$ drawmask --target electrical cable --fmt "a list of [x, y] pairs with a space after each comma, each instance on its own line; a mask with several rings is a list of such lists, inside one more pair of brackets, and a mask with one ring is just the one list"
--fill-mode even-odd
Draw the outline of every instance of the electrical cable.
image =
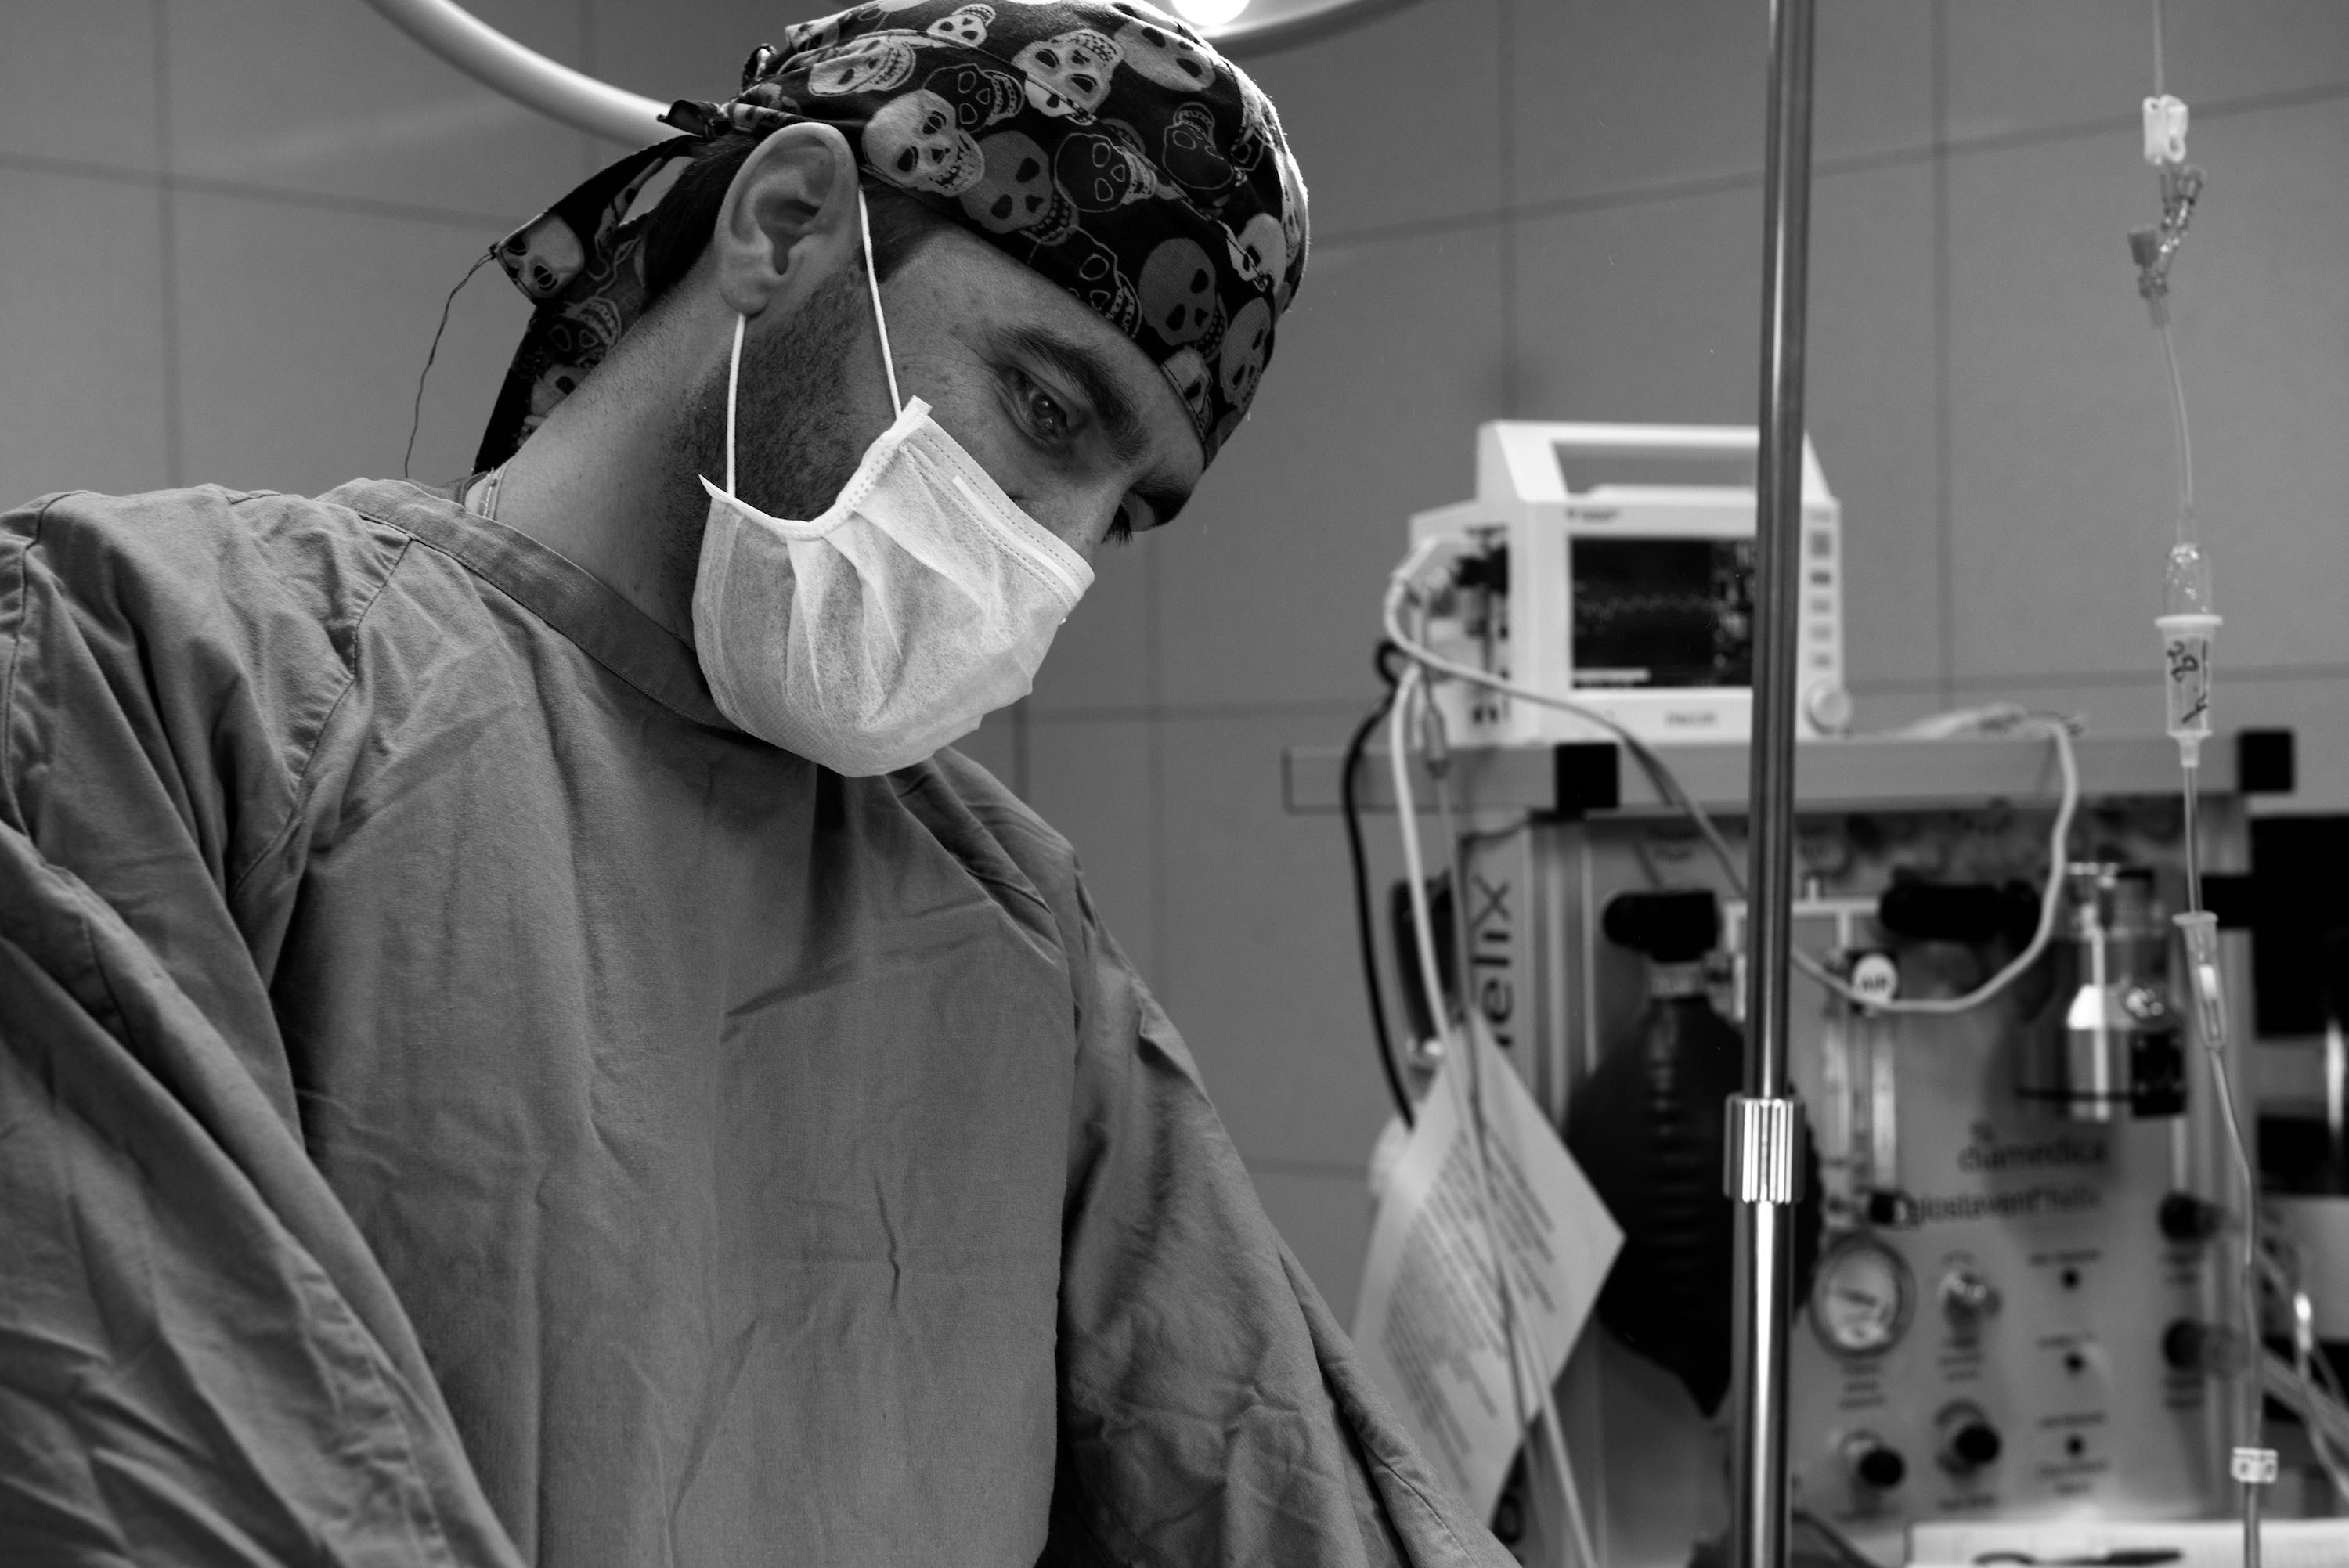
[[484, 251], [454, 285], [444, 302], [439, 323], [428, 350], [428, 356], [419, 375], [412, 404], [411, 425], [403, 456], [401, 473], [403, 480], [408, 478], [420, 424], [420, 409], [426, 384], [451, 313], [454, 300], [479, 270], [497, 254], [493, 247]]
[[[2325, 1439], [2317, 1446], [2318, 1457], [2343, 1503], [2349, 1504], [2349, 1464], [2342, 1457], [2349, 1447]], [[2316, 1387], [2335, 1404], [2349, 1414], [2349, 1394], [2344, 1391], [2330, 1357], [2313, 1346], [2310, 1361], [2316, 1373]], [[2295, 1293], [2295, 1306], [2310, 1302], [2304, 1291]], [[2308, 1330], [2313, 1340], [2313, 1303], [2310, 1306]], [[2311, 1428], [2312, 1438], [2316, 1437], [2316, 1429]]]
[[[2283, 1249], [2268, 1238], [2261, 1249], [2262, 1272], [2269, 1288], [2290, 1304], [2292, 1321], [2292, 1370], [2302, 1384], [2319, 1389], [2337, 1405], [2344, 1398], [2337, 1376], [2317, 1346], [2313, 1300], [2298, 1277], [2297, 1249]], [[2304, 1418], [2302, 1421], [2313, 1454], [2339, 1499], [2349, 1503], [2349, 1471], [2317, 1422]]]
[[2302, 1418], [2313, 1431], [2321, 1431], [2328, 1443], [2349, 1450], [2349, 1408], [2315, 1384], [2301, 1377], [2288, 1359], [2263, 1346], [2257, 1351], [2257, 1380], [2261, 1392]]
[[[1599, 1568], [1578, 1485], [1568, 1460], [1562, 1425], [1556, 1409], [1554, 1395], [1536, 1349], [1532, 1372], [1539, 1391], [1540, 1416], [1545, 1440], [1553, 1455], [1571, 1533], [1588, 1568]], [[1469, 1083], [1480, 1164], [1485, 1168], [1488, 1191], [1490, 1161], [1484, 1085], [1485, 1052], [1473, 1043], [1466, 1054], [1470, 1066]], [[1449, 789], [1449, 760], [1431, 769], [1442, 841], [1455, 847], [1464, 841], [1454, 821]], [[1466, 921], [1454, 922], [1458, 973], [1466, 977], [1475, 968]], [[1435, 737], [1441, 735], [1441, 715], [1427, 702], [1423, 713]], [[1523, 1321], [1511, 1290], [1508, 1309], [1512, 1321]], [[1428, 748], [1432, 758], [1439, 754], [1432, 737]], [[1456, 865], [1454, 877], [1455, 888], [1461, 880]]]
[[[1402, 673], [1390, 714], [1389, 762], [1396, 799], [1418, 963], [1444, 1050], [1438, 1075], [1456, 1099], [1464, 1126], [1471, 1128], [1476, 1140], [1477, 1198], [1501, 1309], [1503, 1334], [1520, 1431], [1529, 1424], [1521, 1405], [1526, 1371], [1518, 1326], [1525, 1321], [1494, 1221], [1494, 1205], [1481, 1079], [1481, 1055], [1464, 1020], [1459, 1049], [1453, 1048], [1449, 1016], [1435, 961], [1435, 934], [1426, 890], [1426, 876], [1409, 768], [1410, 737], [1414, 707], [1424, 699], [1425, 674], [1415, 664]], [[1537, 1387], [1545, 1444], [1568, 1512], [1568, 1524], [1584, 1568], [1602, 1568], [1590, 1538], [1547, 1377], [1537, 1346], [1530, 1350], [1531, 1380]], [[1464, 1057], [1468, 1061], [1465, 1070], [1445, 1070]], [[1439, 799], [1448, 822], [1448, 800]]]
[[[1402, 624], [1402, 611], [1413, 588], [1412, 578], [1442, 542], [1430, 539], [1415, 548], [1392, 575], [1381, 616], [1389, 641], [1421, 668], [1591, 721], [1614, 735], [1647, 774], [1659, 795], [1689, 820], [1705, 840], [1737, 896], [1745, 895], [1744, 869], [1708, 811], [1690, 794], [1655, 748], [1615, 719], [1584, 705], [1534, 689], [1443, 656], [1410, 634]], [[2067, 724], [2059, 719], [2027, 715], [2024, 725], [2052, 740], [2060, 769], [2061, 795], [2050, 832], [2048, 876], [2042, 891], [2040, 920], [2024, 950], [1974, 990], [1957, 997], [1881, 1000], [1864, 996], [1807, 953], [1795, 952], [1793, 961], [1808, 975], [1842, 999], [1878, 1013], [1948, 1016], [1980, 1006], [2013, 984], [2036, 963], [2054, 939], [2060, 922], [2068, 841], [2079, 799], [2078, 771]]]
[[1399, 678], [1387, 666], [1390, 646], [1382, 642], [1373, 658], [1387, 690], [1353, 732], [1345, 753], [1340, 779], [1340, 800], [1350, 854], [1360, 955], [1376, 1053], [1398, 1114], [1407, 1128], [1414, 1125], [1414, 1108], [1396, 1060], [1382, 995], [1357, 783], [1369, 739], [1394, 703]]
[[1424, 866], [1419, 843], [1408, 765], [1408, 730], [1410, 709], [1424, 676], [1415, 667], [1403, 673], [1389, 711], [1389, 763], [1402, 831], [1408, 899], [1415, 936], [1413, 947], [1421, 981], [1443, 1053], [1448, 1058], [1448, 1025], [1443, 987], [1437, 967], [1433, 939], [1433, 924], [1428, 903]]

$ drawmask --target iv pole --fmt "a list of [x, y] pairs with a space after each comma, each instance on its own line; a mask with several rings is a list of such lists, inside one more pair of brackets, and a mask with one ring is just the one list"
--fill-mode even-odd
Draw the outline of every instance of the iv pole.
[[1735, 1207], [1737, 1264], [1733, 1324], [1734, 1411], [1732, 1489], [1732, 1561], [1736, 1568], [1783, 1568], [1790, 1553], [1785, 1402], [1795, 1207], [1803, 1127], [1799, 1103], [1790, 1095], [1787, 1042], [1795, 789], [1795, 645], [1804, 436], [1805, 320], [1810, 171], [1813, 0], [1771, 0], [1757, 500], [1756, 634], [1749, 789], [1749, 953], [1744, 1093], [1730, 1101], [1727, 1187]]

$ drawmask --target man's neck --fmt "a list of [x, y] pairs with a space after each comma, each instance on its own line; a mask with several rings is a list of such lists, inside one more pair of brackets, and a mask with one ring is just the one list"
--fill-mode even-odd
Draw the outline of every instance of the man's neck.
[[668, 366], [636, 362], [625, 368], [611, 365], [558, 407], [506, 465], [497, 496], [497, 520], [565, 556], [686, 643], [692, 643], [691, 601], [707, 500], [689, 453], [698, 445], [686, 438], [698, 410], [679, 405], [678, 398], [646, 397], [644, 388], [698, 385], [693, 376], [659, 374]]

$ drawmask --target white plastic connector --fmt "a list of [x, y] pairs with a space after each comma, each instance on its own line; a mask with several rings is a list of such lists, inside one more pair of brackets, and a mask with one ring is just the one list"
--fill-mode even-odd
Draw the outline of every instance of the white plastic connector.
[[2233, 1480], [2246, 1485], [2272, 1485], [2278, 1480], [2280, 1470], [2279, 1455], [2276, 1449], [2262, 1448], [2237, 1447], [2230, 1451], [2230, 1471]]
[[2220, 962], [2217, 917], [2207, 911], [2176, 913], [2171, 918], [2182, 934], [2190, 989], [2203, 1045], [2213, 1052], [2222, 1051], [2227, 1043], [2228, 1023]]
[[2146, 98], [2143, 102], [2144, 158], [2154, 168], [2183, 162], [2187, 155], [2188, 105], [2171, 95]]

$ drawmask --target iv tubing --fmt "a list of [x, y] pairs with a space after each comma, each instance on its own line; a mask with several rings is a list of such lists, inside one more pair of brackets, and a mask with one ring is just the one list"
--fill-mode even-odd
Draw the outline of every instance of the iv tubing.
[[2183, 825], [2183, 856], [2186, 877], [2188, 910], [2199, 914], [2203, 910], [2199, 843], [2199, 766], [2182, 765]]
[[[2257, 1176], [2244, 1140], [2223, 1040], [2210, 1037], [2205, 1030], [2204, 1045], [2231, 1166], [2243, 1195], [2241, 1258], [2238, 1285], [2247, 1362], [2234, 1376], [2236, 1398], [2236, 1456], [2264, 1450], [2261, 1380], [2258, 1358], [2264, 1355], [2260, 1323], [2260, 1233]], [[2260, 1492], [2267, 1481], [2239, 1476], [2246, 1568], [2261, 1568]], [[2190, 815], [2196, 769], [2185, 769], [2188, 807]], [[2189, 885], [2199, 892], [2199, 877], [2189, 865]], [[2190, 893], [2191, 913], [2200, 915], [2199, 898]], [[2203, 1009], [2196, 1007], [2198, 1031]], [[2199, 989], [2199, 975], [2192, 982]]]
[[[2196, 954], [2189, 940], [2189, 965], [2197, 999], [2196, 1029], [2202, 1038], [2231, 1166], [2242, 1196], [2242, 1253], [2238, 1285], [2247, 1361], [2234, 1377], [2236, 1434], [2230, 1471], [2239, 1484], [2245, 1568], [2259, 1568], [2261, 1492], [2275, 1460], [2262, 1436], [2262, 1377], [2265, 1356], [2261, 1335], [2260, 1225], [2258, 1176], [2247, 1147], [2228, 1060], [2223, 1023], [2202, 972], [2209, 954]], [[2156, 286], [2146, 294], [2162, 346], [2177, 447], [2178, 496], [2173, 573], [2189, 551], [2199, 566], [2189, 427], [2165, 287]], [[2209, 941], [2209, 930], [2202, 902], [2199, 823], [2199, 747], [2208, 725], [2206, 686], [2200, 729], [2173, 729], [2179, 744], [2187, 913], [2180, 921]], [[2164, 21], [2162, 0], [2153, 0], [2154, 98], [2166, 98]], [[2164, 261], [2178, 236], [2168, 229], [2173, 165], [2162, 165], [2165, 203]], [[2206, 587], [2189, 606], [2197, 614], [2210, 614]]]
[[[1478, 1196], [1502, 1309], [1504, 1336], [1509, 1359], [1513, 1398], [1521, 1398], [1518, 1326], [1524, 1320], [1494, 1224], [1477, 1052], [1474, 1038], [1463, 1038], [1460, 1049], [1452, 1049], [1443, 987], [1434, 957], [1434, 936], [1409, 769], [1410, 726], [1414, 706], [1424, 698], [1424, 674], [1416, 666], [1406, 669], [1395, 695], [1389, 730], [1389, 762], [1398, 806], [1416, 957], [1439, 1037], [1447, 1046], [1437, 1077], [1448, 1082], [1477, 1139]], [[1602, 1568], [1589, 1538], [1550, 1387], [1535, 1349], [1532, 1377], [1539, 1394], [1539, 1417], [1568, 1510], [1577, 1549], [1586, 1568]], [[1467, 1078], [1455, 1070], [1463, 1056], [1468, 1058]]]
[[2168, 375], [2177, 449], [2178, 482], [2177, 542], [2182, 545], [2198, 543], [2190, 433], [2172, 329], [2164, 311], [2158, 325]]
[[2153, 24], [2153, 62], [2154, 93], [2157, 98], [2166, 96], [2164, 31], [2164, 0], [2152, 0]]

